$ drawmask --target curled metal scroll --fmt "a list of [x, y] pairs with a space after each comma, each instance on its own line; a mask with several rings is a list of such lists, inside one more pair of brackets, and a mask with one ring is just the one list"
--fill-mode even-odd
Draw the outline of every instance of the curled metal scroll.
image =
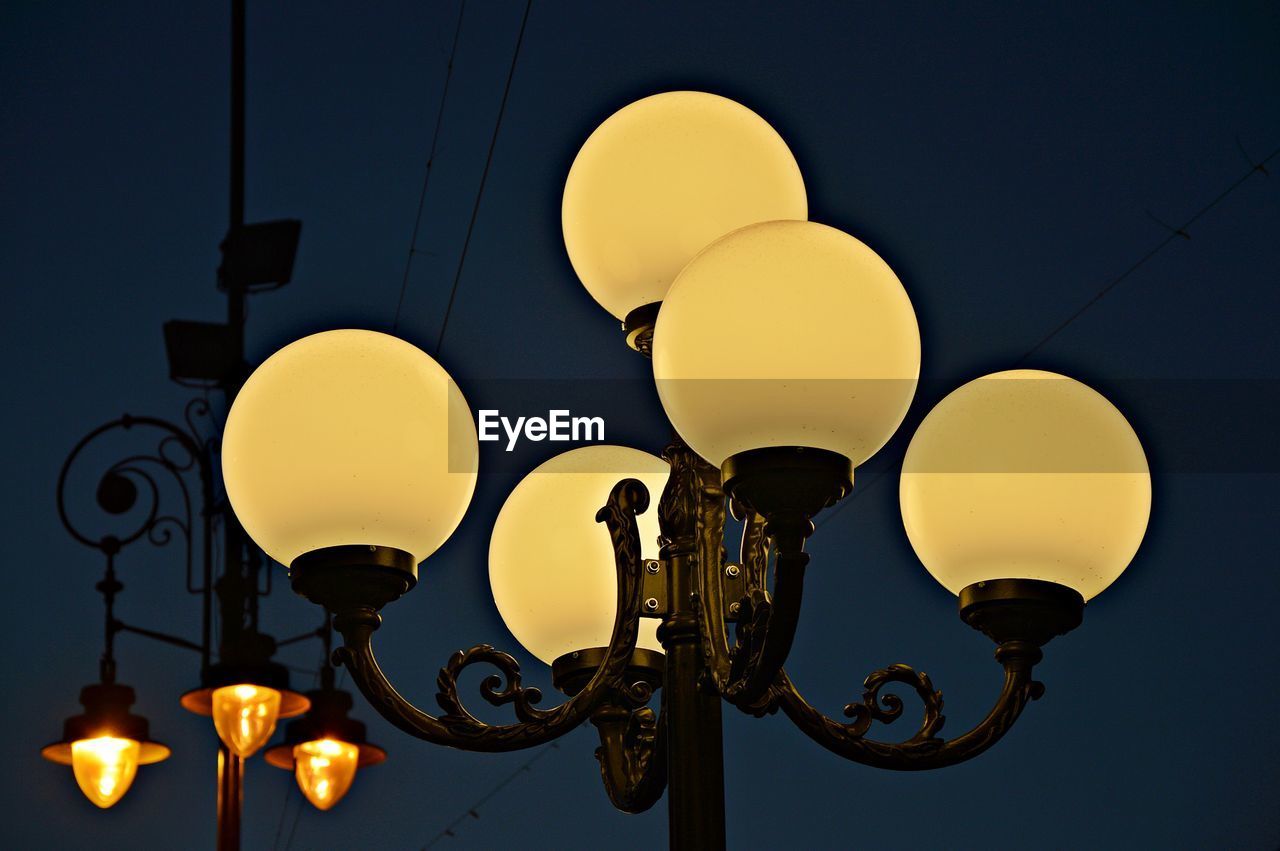
[[[1004, 669], [1004, 681], [1000, 694], [985, 718], [970, 730], [952, 740], [943, 740], [937, 736], [943, 724], [941, 692], [934, 691], [927, 675], [900, 664], [874, 673], [866, 680], [867, 689], [861, 702], [848, 705], [844, 714], [854, 720], [844, 724], [826, 716], [808, 704], [783, 671], [771, 692], [774, 707], [781, 709], [802, 732], [827, 749], [847, 759], [874, 767], [897, 770], [927, 770], [957, 764], [983, 753], [1001, 739], [1014, 724], [1027, 704], [1043, 695], [1043, 685], [1032, 678], [1032, 666], [1040, 657], [1039, 648], [1020, 642], [1010, 642], [1000, 646], [996, 654]], [[888, 724], [902, 715], [902, 701], [892, 694], [880, 697], [880, 689], [889, 682], [910, 684], [925, 706], [921, 725], [911, 737], [895, 744], [865, 738], [873, 720]]]
[[[160, 548], [171, 543], [176, 532], [184, 541], [188, 590], [199, 591], [193, 585], [193, 516], [192, 496], [187, 477], [194, 471], [200, 478], [202, 515], [212, 503], [212, 479], [208, 445], [198, 434], [159, 418], [124, 415], [89, 432], [71, 450], [60, 471], [57, 488], [57, 504], [60, 520], [69, 534], [81, 544], [111, 555], [140, 539]], [[109, 518], [121, 518], [116, 527], [104, 535], [93, 535], [75, 521], [68, 500], [68, 485], [75, 468], [89, 459], [89, 451], [109, 435], [121, 432], [139, 433], [145, 431], [159, 436], [152, 450], [129, 454], [105, 466], [97, 481], [95, 497], [98, 509]], [[185, 407], [184, 420], [193, 430], [197, 419], [208, 415], [209, 405], [202, 399], [194, 399]], [[164, 510], [162, 479], [175, 486], [179, 504], [173, 512]], [[136, 510], [141, 497], [142, 511]]]
[[602, 781], [611, 802], [617, 809], [630, 813], [644, 812], [652, 807], [662, 796], [667, 783], [667, 763], [665, 691], [660, 712], [656, 713], [646, 705], [652, 697], [653, 689], [648, 683], [637, 682], [623, 688], [591, 714], [591, 721], [598, 731], [600, 744], [595, 753], [600, 765]]
[[[968, 760], [989, 748], [1010, 729], [1028, 703], [1043, 694], [1043, 686], [1031, 678], [1031, 668], [1040, 658], [1039, 647], [1013, 641], [999, 646], [996, 658], [1005, 668], [1005, 683], [989, 715], [971, 730], [948, 742], [938, 737], [944, 723], [942, 695], [924, 673], [899, 663], [868, 675], [862, 700], [845, 706], [846, 723], [829, 718], [807, 703], [792, 683], [779, 660], [764, 660], [765, 637], [772, 629], [794, 630], [794, 611], [778, 622], [779, 600], [767, 590], [770, 546], [763, 519], [753, 514], [745, 515], [740, 557], [746, 592], [738, 602], [738, 637], [731, 645], [726, 628], [723, 571], [724, 497], [718, 472], [677, 441], [665, 453], [672, 466], [672, 480], [664, 494], [660, 516], [665, 519], [664, 534], [672, 541], [687, 541], [683, 554], [699, 558], [699, 611], [704, 651], [713, 683], [722, 696], [745, 712], [758, 716], [782, 710], [806, 735], [844, 758], [877, 767], [900, 770], [921, 770], [941, 767]], [[913, 735], [892, 744], [867, 738], [873, 723], [891, 724], [903, 715], [903, 700], [883, 689], [894, 683], [910, 686], [923, 705], [923, 717]], [[772, 676], [767, 688], [759, 689], [761, 675]]]
[[542, 699], [541, 691], [535, 687], [523, 687], [518, 662], [510, 655], [486, 644], [455, 652], [437, 678], [437, 702], [445, 713], [444, 718], [462, 718], [468, 725], [483, 724], [480, 720], [472, 715], [462, 704], [457, 693], [457, 680], [463, 669], [474, 664], [488, 664], [498, 669], [500, 674], [492, 674], [482, 681], [480, 688], [482, 698], [494, 707], [513, 704], [516, 716], [522, 722], [543, 721], [549, 713], [534, 706]]
[[[758, 715], [770, 711], [771, 686], [783, 664], [797, 623], [804, 565], [808, 557], [803, 553], [784, 556], [777, 601], [767, 590], [769, 546], [763, 519], [753, 514], [744, 518], [742, 561], [746, 593], [740, 600], [726, 601], [723, 572], [726, 561], [724, 549], [725, 500], [720, 473], [677, 438], [663, 452], [672, 470], [658, 510], [663, 532], [664, 558], [678, 556], [696, 559], [700, 621], [704, 654], [715, 689], [729, 702], [750, 713]], [[730, 645], [725, 611], [729, 602], [738, 603], [737, 640]]]

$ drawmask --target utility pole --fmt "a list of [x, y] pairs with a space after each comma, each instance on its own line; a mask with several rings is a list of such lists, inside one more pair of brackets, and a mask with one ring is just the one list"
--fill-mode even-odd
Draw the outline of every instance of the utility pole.
[[[229, 175], [229, 239], [244, 223], [245, 167], [245, 0], [231, 0], [230, 164]], [[232, 643], [244, 626], [244, 602], [250, 595], [245, 587], [246, 580], [252, 580], [256, 587], [256, 576], [246, 577], [243, 555], [244, 532], [225, 498], [222, 506], [224, 537], [224, 572], [217, 586], [223, 625], [223, 644]], [[235, 754], [220, 740], [218, 757], [217, 848], [221, 851], [239, 851], [243, 802], [244, 760]], [[228, 301], [228, 323], [234, 351], [231, 370], [221, 383], [228, 411], [245, 378], [244, 334], [246, 293], [242, 279], [233, 274], [224, 280]]]

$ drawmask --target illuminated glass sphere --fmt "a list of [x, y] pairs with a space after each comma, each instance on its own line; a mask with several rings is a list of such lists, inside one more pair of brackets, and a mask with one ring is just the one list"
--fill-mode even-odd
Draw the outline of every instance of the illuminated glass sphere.
[[293, 748], [296, 780], [300, 789], [311, 804], [322, 811], [330, 809], [348, 792], [354, 780], [359, 761], [359, 749], [356, 745], [329, 738], [300, 743]]
[[134, 740], [109, 736], [102, 736], [94, 738], [78, 740], [71, 744], [71, 758], [74, 775], [79, 787], [87, 798], [97, 806], [104, 809], [113, 806], [127, 792], [135, 778], [140, 758], [140, 743]]
[[1075, 379], [1039, 370], [1013, 370], [981, 377], [953, 391], [928, 414], [911, 441], [904, 462], [900, 486], [901, 513], [910, 542], [928, 571], [953, 594], [973, 583], [996, 578], [1040, 579], [1070, 586], [1088, 600], [1109, 586], [1131, 562], [1145, 533], [1151, 508], [1151, 480], [1147, 461], [1137, 435], [1119, 410], [1100, 394]]
[[419, 563], [437, 549], [457, 527], [472, 496], [476, 481], [478, 446], [474, 420], [462, 393], [439, 364], [413, 345], [392, 336], [365, 330], [336, 330], [308, 336], [276, 352], [251, 375], [234, 402], [226, 425], [222, 456], [226, 491], [245, 530], [271, 557], [286, 565], [305, 552], [340, 545], [376, 545], [410, 552]]
[[781, 221], [751, 225], [714, 242], [687, 265], [673, 284], [658, 315], [653, 341], [653, 368], [661, 403], [677, 431], [694, 451], [715, 465], [742, 451], [777, 446], [800, 446], [835, 451], [859, 465], [883, 446], [902, 421], [916, 389], [920, 365], [920, 334], [911, 302], [894, 272], [866, 245], [839, 230], [813, 222]]
[[223, 742], [233, 753], [242, 758], [248, 758], [258, 751], [270, 738], [280, 715], [281, 693], [275, 689], [249, 684], [239, 684], [215, 689], [212, 693], [212, 715], [216, 731]]
[[675, 91], [644, 98], [617, 111], [593, 132], [577, 155], [566, 180], [562, 209], [562, 227], [569, 258], [581, 281], [597, 302], [621, 320], [635, 308], [660, 301], [682, 267], [703, 247], [731, 231], [759, 221], [807, 218], [807, 200], [802, 176], [788, 145], [764, 119], [735, 101], [703, 92]]
[[[527, 475], [509, 495], [493, 527], [489, 555], [491, 589], [499, 612], [513, 635], [530, 653], [549, 664], [565, 653], [608, 645], [617, 611], [617, 575], [609, 531], [594, 519], [617, 482], [628, 477], [640, 480], [650, 492], [651, 507], [637, 518], [644, 557], [656, 559], [658, 530], [656, 507], [670, 469], [663, 459], [638, 450], [613, 445], [594, 445], [571, 450], [546, 461]], [[657, 619], [642, 618], [637, 646], [661, 651], [656, 635]]]

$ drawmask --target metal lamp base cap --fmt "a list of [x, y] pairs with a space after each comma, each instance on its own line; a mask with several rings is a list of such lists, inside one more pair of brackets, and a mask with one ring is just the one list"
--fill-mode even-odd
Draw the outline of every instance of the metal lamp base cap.
[[724, 492], [743, 508], [761, 515], [770, 520], [786, 515], [810, 519], [824, 508], [835, 504], [853, 489], [853, 467], [849, 458], [836, 452], [808, 447], [789, 446], [760, 448], [732, 455], [722, 463], [722, 472]]
[[960, 617], [969, 625], [985, 634], [998, 644], [1014, 641], [1023, 641], [1042, 646], [1056, 636], [1065, 634], [1081, 624], [1083, 616], [1084, 598], [1070, 587], [1047, 581], [1030, 579], [1002, 578], [975, 583], [963, 588], [959, 596]]
[[288, 567], [293, 591], [336, 614], [355, 608], [367, 607], [377, 610], [402, 596], [414, 587], [417, 581], [417, 564], [412, 554], [398, 549], [373, 545], [346, 545], [319, 549], [301, 555]]
[[[555, 688], [570, 697], [580, 693], [607, 657], [609, 648], [599, 647], [570, 652], [555, 659], [552, 665], [552, 677]], [[626, 668], [626, 678], [628, 683], [644, 682], [654, 689], [661, 687], [667, 658], [662, 652], [636, 647]]]
[[44, 758], [56, 763], [72, 765], [72, 744], [76, 741], [104, 736], [131, 739], [138, 742], [140, 747], [138, 765], [146, 765], [162, 761], [170, 756], [170, 748], [149, 739], [149, 721], [144, 717], [130, 713], [129, 708], [135, 701], [135, 693], [131, 687], [114, 683], [99, 683], [87, 686], [82, 690], [80, 700], [85, 709], [84, 713], [67, 719], [64, 725], [63, 738], [42, 748], [41, 753]]
[[636, 308], [628, 313], [622, 324], [628, 346], [648, 357], [652, 357], [652, 341], [658, 313], [662, 302], [654, 302]]

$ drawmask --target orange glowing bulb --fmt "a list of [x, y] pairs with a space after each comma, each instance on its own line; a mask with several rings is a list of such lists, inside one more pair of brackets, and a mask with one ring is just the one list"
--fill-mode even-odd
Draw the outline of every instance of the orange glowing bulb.
[[349, 791], [355, 776], [359, 759], [359, 749], [354, 744], [327, 738], [302, 743], [294, 747], [295, 775], [299, 787], [307, 799], [319, 810], [329, 810]]
[[281, 693], [274, 689], [248, 684], [241, 684], [215, 689], [212, 694], [212, 714], [216, 731], [223, 742], [233, 753], [242, 758], [249, 758], [268, 741], [275, 729], [281, 706]]
[[140, 745], [136, 740], [106, 736], [74, 741], [71, 746], [73, 771], [79, 787], [88, 799], [100, 808], [109, 808], [119, 801], [128, 790], [136, 775], [140, 753]]

